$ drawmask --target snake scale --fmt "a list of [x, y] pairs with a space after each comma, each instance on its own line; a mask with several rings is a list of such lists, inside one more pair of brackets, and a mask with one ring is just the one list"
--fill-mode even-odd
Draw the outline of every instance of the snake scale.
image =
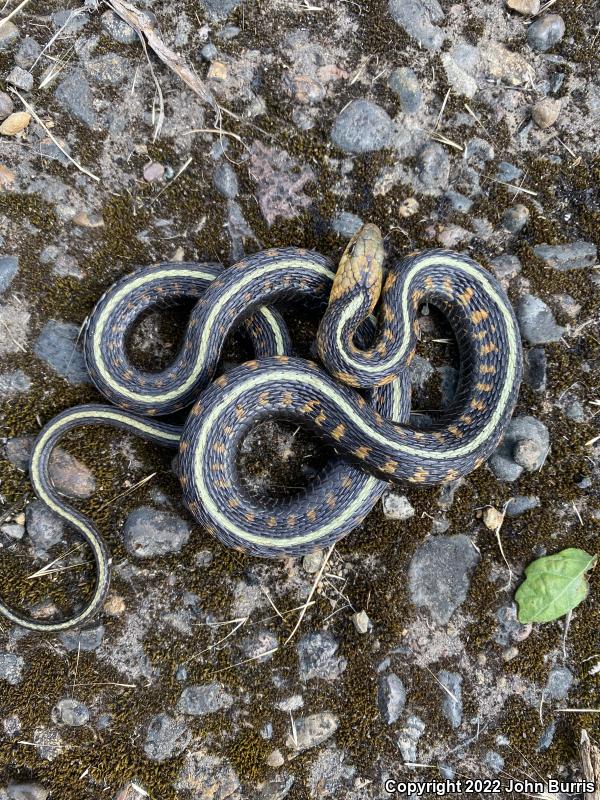
[[[271, 249], [249, 256], [223, 271], [217, 264], [166, 263], [140, 269], [116, 282], [98, 302], [86, 325], [84, 354], [92, 380], [110, 404], [71, 407], [47, 423], [38, 436], [30, 460], [30, 479], [38, 497], [81, 535], [92, 550], [97, 576], [91, 598], [70, 617], [59, 621], [28, 618], [0, 601], [0, 612], [14, 622], [32, 630], [59, 631], [83, 624], [99, 611], [108, 591], [110, 563], [104, 540], [89, 519], [65, 503], [52, 484], [48, 468], [50, 452], [65, 432], [83, 425], [112, 425], [179, 451], [178, 468], [186, 506], [207, 531], [227, 545], [261, 557], [296, 556], [333, 544], [361, 523], [389, 483], [436, 484], [455, 480], [481, 465], [496, 447], [514, 410], [521, 377], [522, 357], [519, 331], [510, 302], [493, 276], [466, 255], [439, 249], [414, 253], [391, 267], [384, 279], [382, 236], [376, 225], [366, 224], [351, 240], [335, 273], [331, 261], [317, 253], [297, 248]], [[301, 494], [268, 503], [249, 495], [236, 467], [240, 444], [250, 429], [263, 420], [275, 418], [303, 423], [332, 444], [338, 455]], [[427, 426], [410, 425], [410, 367], [418, 341], [417, 311], [425, 301], [439, 308], [453, 327], [460, 356], [458, 385], [452, 405]], [[145, 310], [183, 296], [195, 299], [180, 351], [170, 365], [160, 372], [144, 372], [131, 363], [126, 350], [127, 335]], [[318, 330], [317, 343], [321, 364], [294, 357], [285, 323], [273, 305], [298, 296], [317, 308], [328, 302]], [[227, 333], [243, 323], [256, 357], [214, 379]], [[156, 419], [192, 406], [182, 427]], [[372, 325], [372, 313], [377, 306], [377, 323]]]

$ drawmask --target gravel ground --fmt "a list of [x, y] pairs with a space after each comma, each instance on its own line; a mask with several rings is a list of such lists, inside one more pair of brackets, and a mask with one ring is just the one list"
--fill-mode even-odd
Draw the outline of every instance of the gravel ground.
[[[102, 291], [136, 265], [166, 260], [233, 260], [262, 248], [291, 244], [315, 248], [336, 259], [362, 220], [376, 222], [385, 233], [388, 258], [439, 245], [467, 252], [497, 274], [515, 306], [526, 352], [526, 375], [517, 410], [503, 442], [488, 464], [457, 484], [436, 490], [394, 488], [355, 533], [336, 546], [323, 570], [323, 554], [271, 563], [227, 551], [198, 527], [183, 508], [170, 454], [109, 430], [74, 431], [53, 456], [51, 470], [55, 486], [98, 523], [113, 552], [113, 585], [102, 614], [89, 629], [45, 637], [5, 625], [0, 628], [0, 800], [139, 800], [384, 798], [386, 779], [514, 778], [576, 780], [583, 774], [578, 749], [582, 729], [599, 742], [598, 714], [566, 709], [598, 709], [600, 570], [592, 572], [590, 596], [567, 621], [525, 626], [517, 621], [514, 593], [528, 562], [573, 545], [597, 553], [600, 522], [600, 442], [596, 419], [600, 397], [600, 293], [599, 9], [581, 0], [473, 0], [469, 4], [438, 0], [297, 0], [138, 0], [137, 8], [166, 46], [191, 66], [191, 82], [209, 91], [223, 110], [219, 115], [106, 6], [32, 0], [0, 27], [0, 516], [0, 584], [4, 598], [40, 617], [73, 609], [90, 590], [90, 565], [74, 534], [32, 497], [26, 470], [33, 435], [59, 410], [99, 398], [86, 374], [80, 348], [80, 327]], [[241, 468], [250, 491], [280, 493], [305, 485], [331, 454], [308, 434], [272, 422], [255, 430], [242, 447]], [[412, 373], [414, 412], [450, 402], [457, 376], [452, 334], [434, 309], [421, 309], [422, 343]], [[154, 369], [168, 362], [178, 347], [186, 315], [172, 309], [146, 316], [131, 339], [137, 362]], [[291, 308], [286, 314], [302, 352], [310, 353], [315, 321]], [[507, 511], [498, 536], [485, 525], [487, 506]], [[246, 344], [234, 338], [227, 346], [226, 361], [247, 357]], [[291, 642], [289, 635], [316, 581], [313, 600]], [[60, 555], [62, 571], [28, 577]]]

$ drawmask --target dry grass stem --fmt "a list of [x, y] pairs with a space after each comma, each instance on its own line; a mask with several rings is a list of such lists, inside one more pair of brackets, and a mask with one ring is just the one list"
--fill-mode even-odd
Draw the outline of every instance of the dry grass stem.
[[157, 472], [154, 472], [139, 481], [135, 484], [103, 504], [99, 507], [98, 512], [102, 511], [104, 509], [118, 500], [124, 497], [129, 495], [148, 482], [157, 475]]
[[302, 607], [302, 609], [297, 621], [289, 636], [285, 641], [284, 646], [290, 642], [299, 628], [309, 606], [312, 600], [312, 598], [320, 582], [328, 562], [335, 548], [335, 544], [333, 544], [326, 553], [325, 557], [313, 584], [306, 602]]

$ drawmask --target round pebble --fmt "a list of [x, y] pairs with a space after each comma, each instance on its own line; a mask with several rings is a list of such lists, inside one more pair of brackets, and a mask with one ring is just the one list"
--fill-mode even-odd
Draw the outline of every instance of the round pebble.
[[90, 720], [90, 713], [88, 708], [85, 704], [70, 698], [61, 699], [55, 707], [52, 714], [54, 722], [61, 722], [67, 726], [78, 727], [85, 725]]
[[531, 439], [527, 439], [517, 442], [513, 452], [513, 458], [515, 463], [527, 470], [532, 471], [538, 468], [541, 455], [541, 449], [539, 443]]
[[13, 136], [25, 130], [31, 121], [31, 115], [26, 112], [16, 112], [11, 114], [4, 120], [0, 126], [0, 134], [7, 136]]
[[534, 16], [538, 14], [541, 6], [540, 0], [507, 0], [507, 7], [521, 14], [529, 16]]
[[393, 127], [392, 121], [388, 115], [380, 106], [366, 99], [359, 99], [352, 102], [339, 114], [334, 123], [331, 134], [331, 139], [336, 146], [345, 151], [356, 154], [380, 150], [389, 145]]
[[517, 204], [506, 210], [502, 218], [502, 224], [505, 229], [514, 234], [519, 233], [525, 226], [529, 219], [530, 213], [528, 208], [522, 204]]
[[527, 33], [527, 40], [531, 48], [539, 52], [545, 52], [549, 50], [562, 40], [565, 32], [565, 24], [561, 16], [557, 14], [549, 14], [538, 19], [529, 26]]
[[535, 123], [539, 128], [544, 129], [550, 127], [557, 121], [561, 108], [561, 103], [560, 99], [554, 99], [547, 97], [537, 102], [533, 107], [531, 112], [532, 118]]
[[14, 109], [14, 105], [11, 97], [5, 92], [0, 92], [0, 120], [4, 120], [12, 113]]

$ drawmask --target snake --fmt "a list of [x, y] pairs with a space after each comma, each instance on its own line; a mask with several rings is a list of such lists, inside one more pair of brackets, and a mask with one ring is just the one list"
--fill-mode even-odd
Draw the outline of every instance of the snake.
[[[441, 248], [412, 253], [385, 269], [384, 241], [378, 226], [368, 222], [350, 240], [336, 270], [329, 258], [304, 248], [271, 248], [246, 257], [229, 267], [193, 262], [167, 262], [134, 270], [105, 291], [87, 320], [83, 350], [90, 377], [107, 402], [73, 407], [50, 420], [40, 431], [30, 455], [30, 479], [37, 497], [74, 529], [90, 547], [96, 570], [92, 595], [67, 619], [33, 619], [0, 601], [0, 613], [19, 626], [52, 633], [83, 625], [100, 611], [110, 586], [110, 556], [103, 538], [90, 519], [67, 504], [52, 484], [48, 460], [55, 445], [68, 431], [83, 425], [109, 425], [178, 451], [177, 467], [185, 505], [206, 531], [227, 546], [258, 557], [296, 557], [331, 546], [360, 525], [390, 484], [434, 485], [455, 481], [483, 464], [498, 445], [517, 402], [522, 370], [522, 345], [512, 304], [493, 275], [467, 255]], [[333, 447], [335, 456], [302, 492], [278, 500], [258, 498], [247, 489], [237, 465], [240, 445], [253, 427], [272, 418], [308, 426]], [[425, 302], [441, 310], [453, 330], [459, 353], [458, 381], [454, 399], [444, 411], [419, 424], [411, 417], [410, 370], [419, 339], [418, 312]], [[131, 360], [127, 351], [128, 336], [142, 315], [156, 306], [190, 296], [194, 300], [180, 348], [168, 367], [156, 372], [141, 370]], [[294, 357], [288, 329], [276, 306], [297, 299], [323, 312], [316, 338], [317, 359]], [[228, 334], [241, 326], [249, 336], [256, 357], [216, 376]], [[184, 425], [171, 424], [168, 416], [185, 409]]]

